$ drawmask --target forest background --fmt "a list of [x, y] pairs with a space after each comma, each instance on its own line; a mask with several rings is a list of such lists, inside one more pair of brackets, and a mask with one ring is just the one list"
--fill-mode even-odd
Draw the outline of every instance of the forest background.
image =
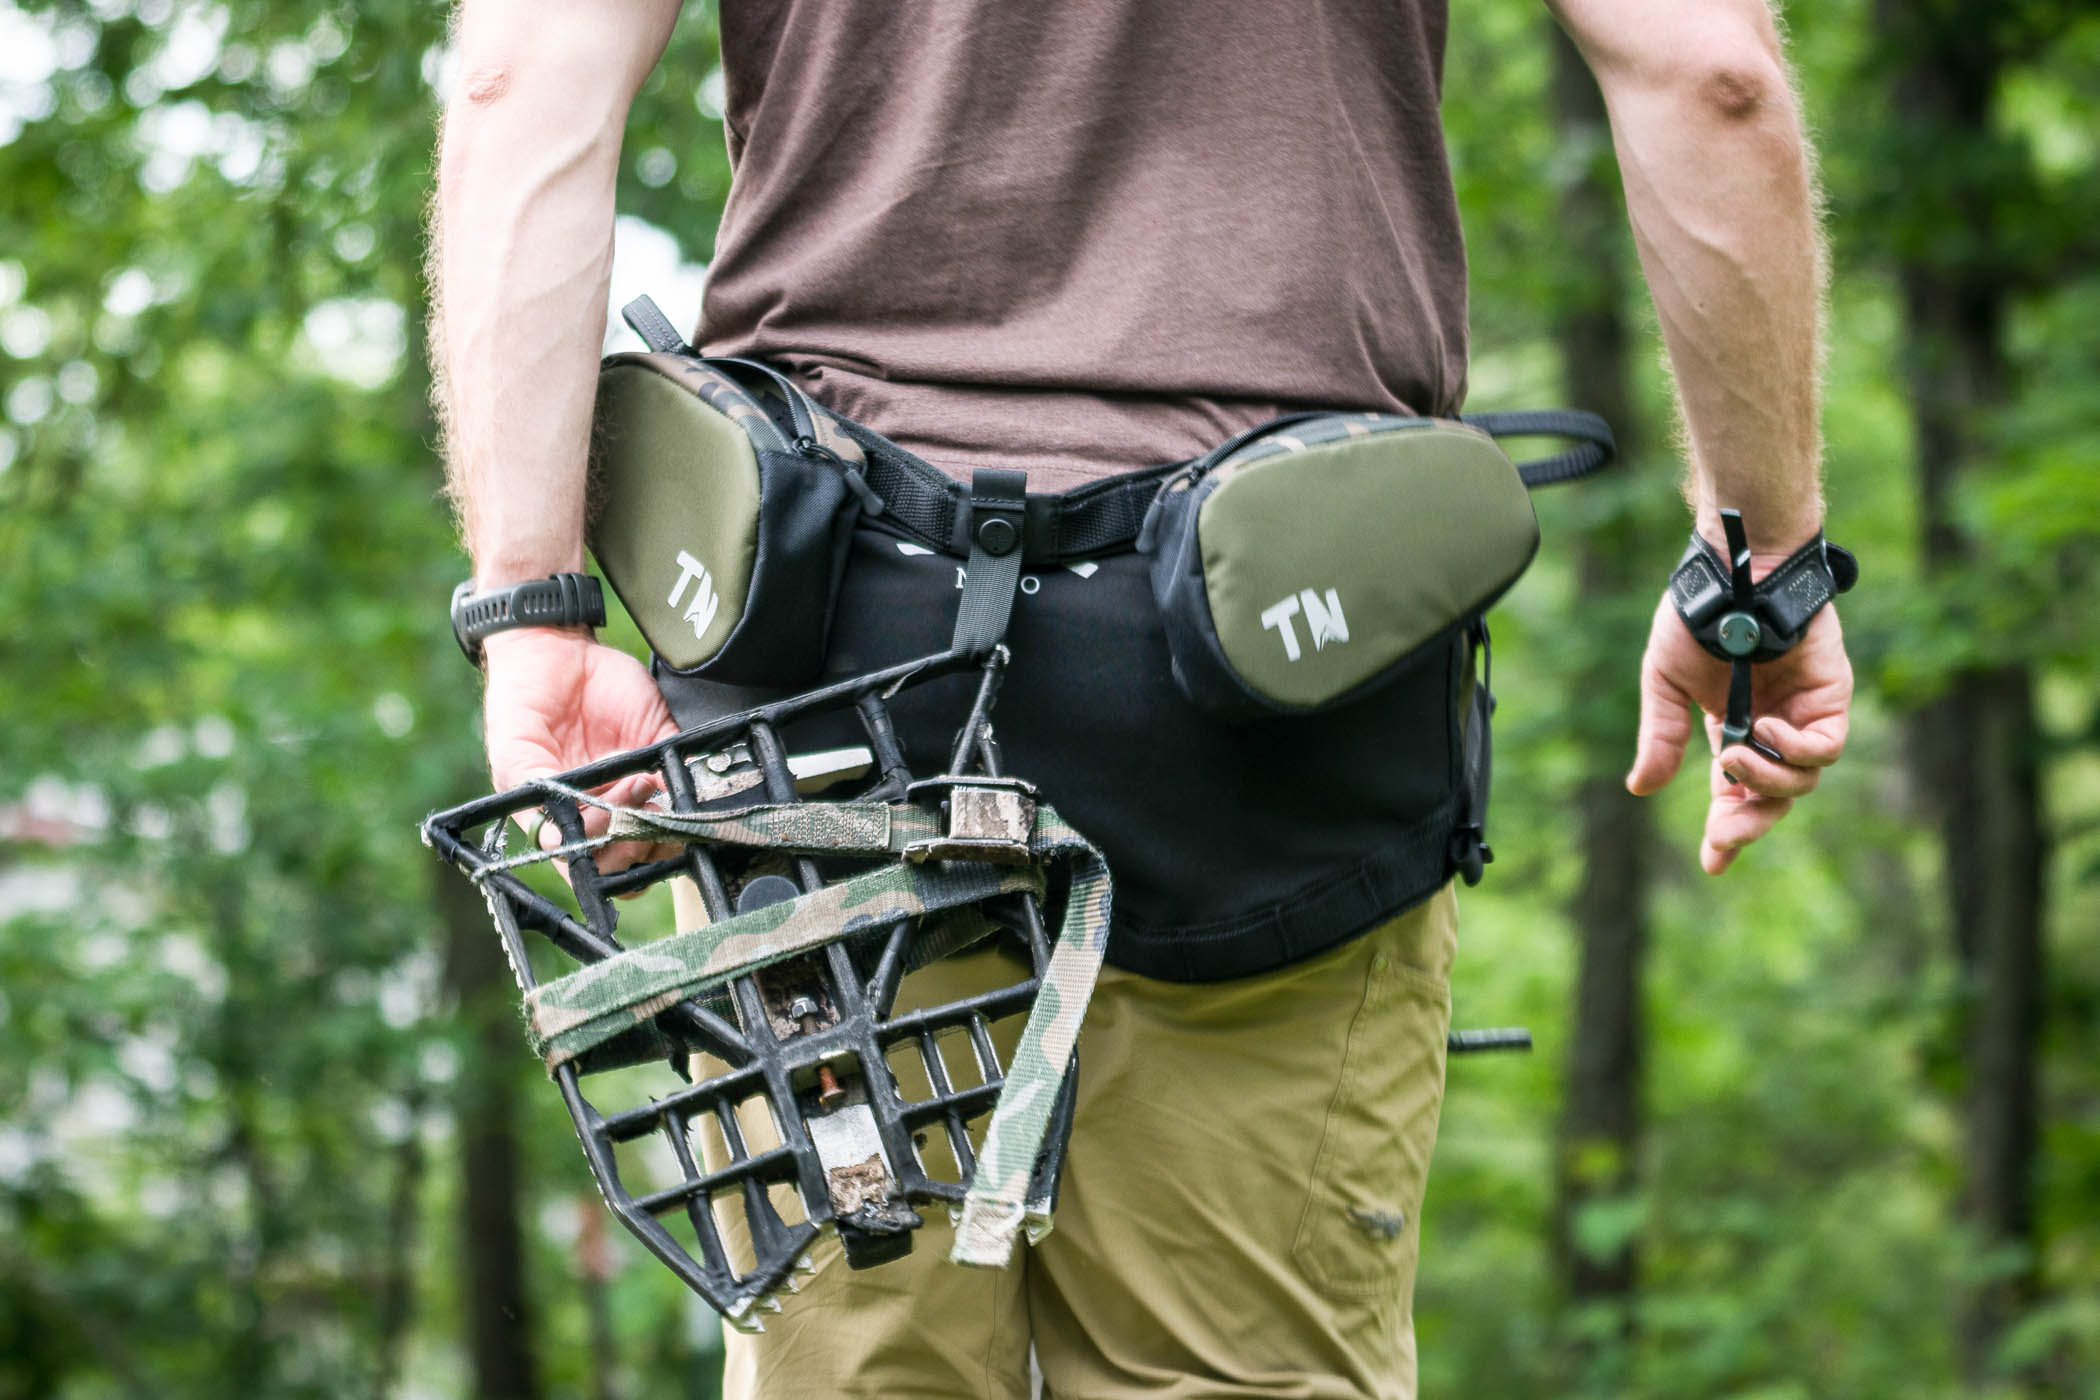
[[[1455, 5], [1445, 107], [1473, 257], [1474, 409], [1570, 401], [1610, 414], [1629, 450], [1613, 475], [1541, 498], [1543, 559], [1497, 614], [1497, 864], [1465, 901], [1458, 1022], [1531, 1026], [1538, 1053], [1457, 1061], [1426, 1212], [1418, 1310], [1424, 1395], [1694, 1397], [2100, 1396], [2100, 634], [2092, 604], [2100, 527], [2100, 11], [2068, 0], [1818, 0], [1785, 16], [1828, 195], [1833, 267], [1828, 407], [1830, 534], [1860, 553], [1866, 582], [1842, 607], [1862, 689], [1846, 762], [1722, 880], [1698, 875], [1699, 777], [1644, 805], [1622, 794], [1644, 620], [1683, 540], [1668, 396], [1594, 91], [1533, 0]], [[439, 495], [419, 271], [437, 96], [449, 79], [441, 7], [406, 0], [58, 0], [0, 5], [0, 1041], [0, 1396], [713, 1396], [720, 1338], [713, 1317], [601, 1215], [564, 1114], [517, 1035], [510, 984], [478, 901], [414, 841], [415, 821], [482, 788], [474, 680], [445, 630], [442, 602], [465, 568]], [[727, 180], [711, 9], [693, 5], [636, 110], [622, 166], [619, 296], [647, 289], [689, 322]]]

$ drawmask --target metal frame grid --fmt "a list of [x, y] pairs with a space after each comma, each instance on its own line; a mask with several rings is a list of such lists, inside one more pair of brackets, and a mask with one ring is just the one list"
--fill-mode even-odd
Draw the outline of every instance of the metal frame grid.
[[[1006, 1079], [989, 1023], [1030, 1010], [1052, 946], [1039, 899], [1012, 893], [978, 906], [996, 933], [1023, 952], [1030, 972], [1008, 986], [895, 1016], [897, 988], [930, 932], [913, 919], [830, 943], [797, 958], [731, 980], [724, 996], [688, 1000], [553, 1073], [605, 1201], [631, 1233], [733, 1324], [754, 1329], [821, 1233], [835, 1228], [855, 1268], [909, 1253], [919, 1205], [960, 1202], [977, 1161], [968, 1126], [990, 1111]], [[1001, 776], [989, 719], [1007, 661], [1004, 647], [980, 658], [952, 650], [755, 708], [562, 775], [560, 785], [585, 792], [645, 771], [661, 778], [674, 811], [699, 812], [753, 800], [804, 800], [779, 733], [785, 724], [817, 714], [851, 710], [867, 740], [872, 781], [849, 796], [860, 801], [902, 801], [915, 782], [887, 706], [900, 691], [977, 667], [976, 695], [941, 776]], [[681, 854], [605, 876], [586, 858], [568, 863], [576, 914], [531, 888], [504, 860], [506, 820], [542, 807], [570, 846], [586, 840], [578, 802], [529, 785], [430, 816], [425, 839], [482, 888], [521, 990], [537, 985], [524, 934], [529, 929], [578, 962], [593, 963], [621, 951], [615, 899], [683, 875], [697, 886], [711, 921], [748, 909], [755, 881], [734, 868], [751, 848], [690, 843]], [[727, 1069], [634, 1108], [602, 1114], [585, 1092], [589, 1075], [666, 1056], [681, 1082], [695, 1053], [713, 1057]], [[875, 1181], [825, 1163], [811, 1127], [847, 1111], [880, 1142]], [[637, 1195], [622, 1183], [616, 1147], [660, 1135], [681, 1175], [674, 1184]], [[1076, 1072], [1065, 1078], [1030, 1196], [1053, 1199], [1070, 1125]], [[703, 798], [693, 767], [735, 753], [747, 788], [730, 797]], [[907, 1103], [888, 1060], [901, 1046], [921, 1059], [932, 1094]], [[815, 890], [840, 874], [808, 858], [793, 858], [778, 897]], [[958, 1180], [930, 1172], [915, 1136], [938, 1126], [960, 1169]], [[725, 1203], [740, 1211], [756, 1262], [739, 1267], [715, 1213]], [[695, 1155], [691, 1132], [710, 1120], [727, 1148], [728, 1161], [711, 1171]], [[736, 1110], [757, 1099], [771, 1116], [776, 1145], [754, 1147]], [[958, 1076], [943, 1056], [942, 1033], [968, 1045], [977, 1083]], [[793, 1189], [807, 1218], [790, 1224], [775, 1205], [770, 1188]], [[698, 1256], [666, 1228], [665, 1217], [682, 1218], [696, 1236]]]

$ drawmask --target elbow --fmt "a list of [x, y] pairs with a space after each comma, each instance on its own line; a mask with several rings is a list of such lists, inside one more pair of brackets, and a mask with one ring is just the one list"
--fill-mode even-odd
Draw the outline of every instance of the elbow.
[[1794, 95], [1777, 53], [1754, 42], [1716, 44], [1697, 54], [1687, 65], [1678, 82], [1682, 101], [1705, 123], [1734, 127], [1761, 125], [1776, 118], [1791, 124], [1794, 117]]
[[500, 101], [509, 93], [512, 83], [512, 73], [509, 65], [502, 63], [483, 63], [463, 74], [455, 101], [469, 109], [489, 107]]
[[1762, 0], [1682, 0], [1664, 16], [1645, 18], [1615, 0], [1557, 0], [1556, 11], [1592, 68], [1607, 98], [1647, 106], [1662, 104], [1673, 110], [1673, 118], [1707, 127], [1750, 127], [1795, 122], [1795, 100], [1776, 27]]

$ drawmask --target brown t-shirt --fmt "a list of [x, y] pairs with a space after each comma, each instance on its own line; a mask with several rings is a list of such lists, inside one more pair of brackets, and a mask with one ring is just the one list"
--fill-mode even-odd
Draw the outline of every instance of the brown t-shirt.
[[963, 478], [976, 466], [1022, 467], [1040, 491], [1190, 456], [1286, 407], [1319, 406], [1452, 413], [1463, 396], [1466, 349], [1464, 253], [1438, 113], [1446, 5], [1436, 0], [720, 0], [732, 182], [705, 295], [700, 340], [707, 352], [756, 355], [788, 364], [820, 399]]

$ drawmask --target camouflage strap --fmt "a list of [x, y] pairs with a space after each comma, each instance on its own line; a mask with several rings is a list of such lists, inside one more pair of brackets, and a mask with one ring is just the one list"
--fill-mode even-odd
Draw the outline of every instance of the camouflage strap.
[[698, 842], [760, 847], [790, 854], [823, 855], [900, 855], [909, 844], [938, 837], [942, 830], [938, 815], [919, 806], [873, 802], [789, 802], [756, 804], [724, 812], [683, 813], [647, 808], [615, 808], [607, 839], [679, 843]]
[[529, 1038], [550, 1071], [678, 1003], [750, 972], [858, 932], [1016, 891], [1041, 892], [1044, 877], [1037, 867], [996, 867], [964, 862], [922, 867], [899, 862], [786, 901], [631, 949], [529, 990], [524, 999]]
[[1060, 931], [994, 1111], [957, 1224], [950, 1260], [974, 1266], [1007, 1267], [1018, 1231], [1025, 1225], [1032, 1241], [1050, 1229], [1049, 1201], [1028, 1198], [1049, 1119], [1064, 1081], [1104, 955], [1110, 922], [1112, 883], [1104, 857], [1048, 807], [1039, 808], [1032, 847], [1045, 857], [1056, 855], [1073, 861], [1072, 877]]
[[532, 780], [537, 790], [609, 813], [609, 828], [600, 835], [553, 848], [532, 850], [488, 863], [477, 872], [477, 879], [502, 870], [585, 854], [621, 840], [668, 844], [724, 844], [776, 850], [787, 855], [900, 855], [911, 844], [937, 838], [943, 830], [938, 815], [919, 806], [873, 802], [756, 802], [745, 806], [706, 812], [675, 812], [664, 808], [624, 806], [545, 777]]

